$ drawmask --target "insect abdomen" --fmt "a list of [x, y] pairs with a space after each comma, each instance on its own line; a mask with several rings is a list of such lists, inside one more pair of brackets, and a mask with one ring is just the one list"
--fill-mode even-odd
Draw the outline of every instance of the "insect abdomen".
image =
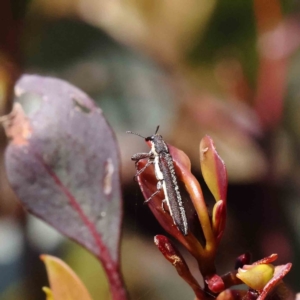
[[164, 176], [165, 186], [166, 184], [166, 191], [164, 192], [168, 194], [164, 196], [167, 198], [170, 211], [170, 213], [176, 226], [177, 226], [184, 235], [187, 235], [188, 231], [188, 227], [186, 215], [178, 185], [174, 167], [172, 156], [168, 153], [161, 153], [160, 155], [159, 166]]

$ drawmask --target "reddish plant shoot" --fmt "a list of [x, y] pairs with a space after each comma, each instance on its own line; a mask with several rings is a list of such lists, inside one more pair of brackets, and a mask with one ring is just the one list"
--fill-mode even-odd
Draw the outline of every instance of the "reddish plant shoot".
[[[184, 152], [168, 144], [174, 163], [176, 175], [179, 181], [183, 183], [197, 214], [205, 240], [204, 244], [197, 239], [198, 233], [191, 231], [185, 237], [174, 224], [170, 213], [163, 208], [164, 193], [160, 190], [147, 204], [158, 221], [165, 230], [182, 244], [196, 259], [205, 283], [205, 287], [200, 287], [191, 273], [178, 249], [165, 236], [155, 236], [155, 244], [169, 262], [174, 266], [178, 273], [190, 286], [194, 291], [197, 299], [206, 299], [217, 298], [221, 300], [257, 299], [262, 300], [269, 296], [282, 294], [282, 287], [281, 280], [291, 268], [291, 264], [274, 267], [271, 263], [278, 257], [274, 254], [250, 265], [250, 254], [246, 253], [237, 258], [236, 268], [223, 275], [217, 275], [215, 264], [216, 253], [225, 228], [226, 220], [227, 186], [228, 182], [225, 164], [218, 154], [212, 140], [209, 136], [205, 136], [200, 143], [200, 163], [203, 176], [206, 183], [216, 201], [212, 214], [212, 219], [210, 218], [200, 185], [191, 172], [191, 162]], [[146, 169], [137, 176], [138, 182], [145, 199], [149, 198], [157, 189], [157, 182], [154, 172], [154, 166], [150, 164]], [[248, 291], [230, 289], [231, 287], [243, 283], [248, 284]], [[136, 163], [137, 172], [146, 166], [148, 159], [143, 159]]]

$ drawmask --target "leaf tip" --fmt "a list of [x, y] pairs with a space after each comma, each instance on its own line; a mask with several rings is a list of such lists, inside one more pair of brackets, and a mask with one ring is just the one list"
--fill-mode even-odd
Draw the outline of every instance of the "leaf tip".
[[46, 259], [46, 257], [48, 255], [43, 254], [42, 253], [39, 257], [41, 261], [42, 260], [44, 263]]
[[46, 295], [46, 300], [54, 300], [53, 294], [50, 288], [47, 287], [43, 287], [42, 289], [43, 291]]

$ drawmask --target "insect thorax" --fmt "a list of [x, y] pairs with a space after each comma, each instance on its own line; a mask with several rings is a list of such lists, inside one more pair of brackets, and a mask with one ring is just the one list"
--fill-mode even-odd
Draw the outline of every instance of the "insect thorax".
[[164, 141], [161, 135], [155, 135], [153, 136], [151, 141], [153, 146], [152, 148], [157, 154], [164, 153], [169, 153], [169, 151], [168, 147]]

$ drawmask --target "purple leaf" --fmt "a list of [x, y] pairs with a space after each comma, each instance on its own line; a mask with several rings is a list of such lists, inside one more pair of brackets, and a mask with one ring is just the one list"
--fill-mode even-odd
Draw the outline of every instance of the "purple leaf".
[[[102, 112], [87, 95], [75, 87], [61, 80], [36, 76], [26, 76], [22, 77], [15, 87], [15, 92], [21, 104], [16, 106], [10, 120], [6, 126], [6, 133], [11, 140], [6, 151], [5, 159], [8, 178], [15, 192], [25, 207], [32, 213], [50, 224], [65, 235], [73, 239], [85, 247], [101, 260], [109, 278], [114, 299], [126, 299], [119, 272], [119, 244], [122, 208], [120, 188], [119, 165], [119, 153], [114, 134], [104, 118]], [[22, 109], [29, 109], [25, 115]]]

